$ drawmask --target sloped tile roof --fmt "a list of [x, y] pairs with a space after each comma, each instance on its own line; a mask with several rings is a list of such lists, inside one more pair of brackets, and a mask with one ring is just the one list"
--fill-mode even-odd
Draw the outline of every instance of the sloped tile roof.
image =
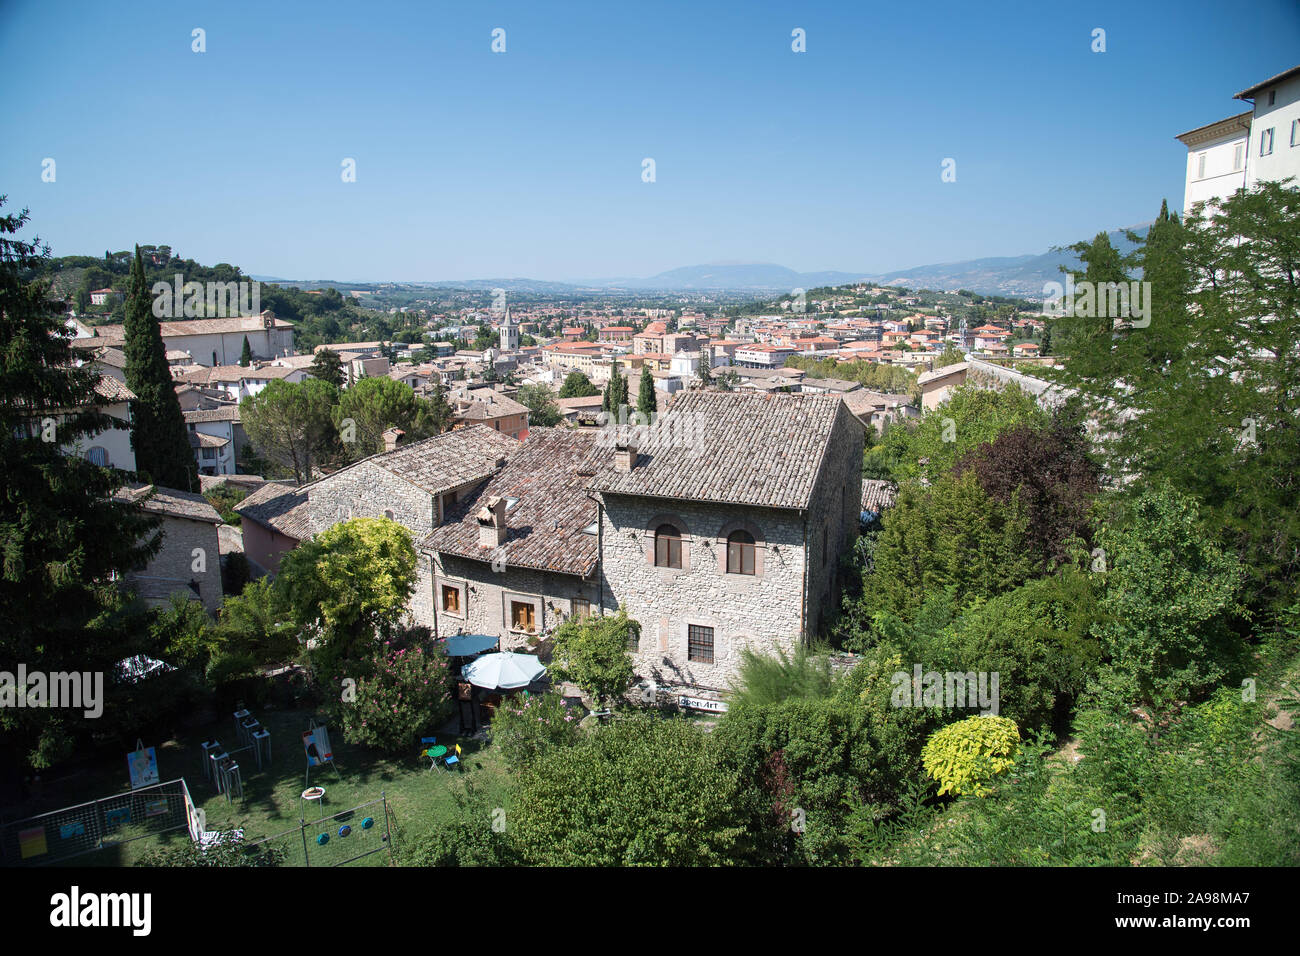
[[123, 383], [107, 375], [101, 375], [95, 386], [95, 391], [98, 396], [110, 403], [129, 402], [137, 397], [134, 392]]
[[886, 508], [892, 506], [895, 500], [897, 489], [891, 482], [883, 480], [864, 479], [862, 483], [862, 494], [861, 509], [865, 512], [870, 512], [878, 515]]
[[[421, 549], [484, 561], [500, 557], [507, 567], [520, 567], [585, 576], [591, 573], [597, 562], [597, 537], [582, 530], [598, 520], [596, 503], [584, 492], [593, 475], [609, 459], [610, 449], [601, 447], [596, 433], [557, 428], [533, 428], [504, 468], [474, 495], [459, 501], [445, 516], [444, 524], [427, 535], [420, 544]], [[507, 538], [500, 550], [480, 548], [476, 514], [488, 498], [496, 496], [518, 501], [506, 511]]]
[[307, 492], [288, 483], [267, 482], [234, 506], [233, 510], [240, 515], [295, 539], [302, 541], [311, 538]]
[[483, 425], [472, 425], [399, 447], [393, 451], [378, 454], [363, 460], [384, 469], [431, 494], [438, 494], [490, 475], [496, 470], [500, 461], [519, 451], [520, 442]]
[[121, 487], [115, 495], [120, 499], [139, 504], [146, 511], [170, 517], [181, 518], [220, 525], [223, 521], [219, 513], [202, 495], [181, 490], [153, 485], [128, 484]]
[[605, 466], [593, 481], [592, 488], [606, 493], [796, 509], [807, 508], [838, 416], [842, 413], [855, 423], [839, 395], [690, 391], [681, 393], [654, 425], [633, 429], [639, 452], [636, 467], [629, 473], [616, 473], [609, 453]]
[[201, 423], [222, 421], [241, 422], [240, 409], [237, 404], [231, 403], [217, 408], [207, 409], [197, 409], [183, 412], [185, 423]]

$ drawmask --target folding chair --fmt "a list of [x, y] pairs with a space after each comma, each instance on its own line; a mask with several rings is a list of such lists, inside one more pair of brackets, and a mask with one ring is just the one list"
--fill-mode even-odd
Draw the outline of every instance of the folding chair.
[[460, 744], [456, 744], [454, 750], [456, 751], [452, 754], [448, 754], [444, 759], [444, 767], [459, 766], [462, 752]]

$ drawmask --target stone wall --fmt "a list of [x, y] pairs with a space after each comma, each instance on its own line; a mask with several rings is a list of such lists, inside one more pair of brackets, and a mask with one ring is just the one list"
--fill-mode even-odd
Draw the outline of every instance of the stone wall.
[[837, 417], [821, 472], [812, 494], [809, 515], [809, 565], [807, 635], [814, 636], [823, 624], [828, 612], [838, 606], [840, 590], [839, 559], [852, 548], [858, 534], [861, 506], [861, 475], [865, 430], [844, 406]]
[[[199, 599], [210, 613], [220, 608], [223, 596], [217, 525], [199, 521], [163, 516], [160, 528], [163, 535], [161, 547], [144, 570], [126, 575], [126, 581], [150, 607], [166, 606], [173, 593], [189, 599]], [[198, 582], [198, 594], [191, 586], [191, 582]]]
[[[662, 687], [682, 687], [719, 692], [726, 690], [737, 670], [742, 648], [770, 651], [778, 647], [791, 650], [801, 638], [805, 523], [796, 511], [665, 501], [605, 494], [601, 520], [602, 566], [608, 605], [623, 606], [640, 627], [640, 641], [634, 656], [638, 676]], [[738, 524], [751, 531], [756, 541], [756, 575], [727, 574], [725, 570], [726, 534]], [[681, 570], [654, 567], [654, 529], [666, 521], [682, 528], [683, 566]], [[688, 661], [688, 627], [693, 624], [714, 628], [714, 662]]]
[[[493, 572], [491, 564], [448, 555], [436, 555], [431, 558], [430, 603], [435, 606], [437, 636], [447, 636], [459, 633], [487, 634], [500, 637], [502, 650], [529, 650], [529, 635], [513, 631], [510, 626], [510, 601], [532, 604], [538, 634], [551, 630], [575, 612], [574, 600], [587, 600], [595, 613], [599, 599], [596, 579], [508, 566]], [[444, 584], [459, 590], [460, 613], [445, 612], [438, 599]], [[611, 604], [606, 610], [617, 609]]]

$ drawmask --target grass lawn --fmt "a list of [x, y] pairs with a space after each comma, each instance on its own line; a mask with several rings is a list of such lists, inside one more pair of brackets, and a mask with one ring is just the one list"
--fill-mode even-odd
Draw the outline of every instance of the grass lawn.
[[[439, 744], [462, 744], [461, 771], [429, 770], [429, 759], [419, 754], [418, 741], [413, 741], [409, 754], [394, 759], [344, 742], [341, 727], [329, 728], [338, 775], [330, 767], [312, 767], [310, 783], [326, 789], [325, 804], [317, 810], [309, 802], [303, 811], [309, 823], [386, 795], [396, 844], [435, 833], [454, 808], [454, 794], [470, 782], [489, 795], [500, 794], [501, 806], [506, 807], [507, 772], [497, 750], [480, 742], [438, 734]], [[305, 787], [306, 760], [300, 739], [314, 713], [310, 709], [252, 712], [272, 734], [273, 759], [270, 768], [258, 772], [250, 751], [237, 756], [244, 784], [244, 800], [228, 804], [203, 777], [200, 742], [214, 737], [228, 748], [236, 744], [233, 716], [156, 745], [161, 781], [184, 777], [193, 801], [206, 811], [208, 830], [243, 828], [247, 841], [293, 831], [278, 843], [287, 850], [285, 865], [303, 865], [302, 839], [298, 832], [301, 793]], [[125, 754], [85, 765], [73, 775], [47, 783], [33, 814], [129, 791]], [[313, 865], [343, 860], [364, 848], [362, 839], [373, 841], [383, 826], [382, 806], [367, 808], [352, 824], [353, 835], [346, 844], [337, 838], [338, 823], [308, 829], [309, 840], [326, 831], [335, 836], [328, 849], [311, 848]], [[145, 851], [189, 836], [179, 829], [160, 837], [151, 836], [69, 860], [71, 866], [130, 866]], [[358, 865], [387, 865], [390, 859], [385, 851], [358, 861]], [[374, 816], [376, 828], [363, 835], [358, 824], [363, 816]]]

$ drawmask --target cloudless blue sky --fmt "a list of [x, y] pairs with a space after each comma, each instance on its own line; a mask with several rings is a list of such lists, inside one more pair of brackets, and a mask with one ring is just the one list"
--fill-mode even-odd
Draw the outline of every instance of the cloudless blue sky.
[[[77, 2], [0, 0], [0, 58], [6, 77], [0, 124], [0, 192], [33, 212], [32, 228], [59, 254], [91, 254], [157, 242], [205, 263], [232, 262], [252, 274], [363, 281], [529, 277], [545, 279], [649, 275], [678, 266], [721, 261], [775, 262], [797, 269], [878, 272], [974, 257], [1030, 253], [1154, 218], [1162, 198], [1181, 209], [1186, 151], [1175, 135], [1247, 108], [1233, 93], [1300, 63], [1300, 4], [1295, 0], [947, 2], [472, 2]], [[507, 53], [491, 53], [491, 30], [506, 29]], [[191, 29], [206, 29], [207, 53], [191, 52]], [[790, 51], [795, 26], [807, 31], [807, 53]], [[941, 161], [956, 159], [956, 183], [941, 182]], [[357, 182], [339, 178], [344, 157], [356, 159]], [[656, 160], [657, 182], [640, 180], [644, 157]], [[1106, 53], [1090, 51], [1095, 27], [1106, 29]], [[57, 182], [40, 181], [45, 157], [57, 162]]]

